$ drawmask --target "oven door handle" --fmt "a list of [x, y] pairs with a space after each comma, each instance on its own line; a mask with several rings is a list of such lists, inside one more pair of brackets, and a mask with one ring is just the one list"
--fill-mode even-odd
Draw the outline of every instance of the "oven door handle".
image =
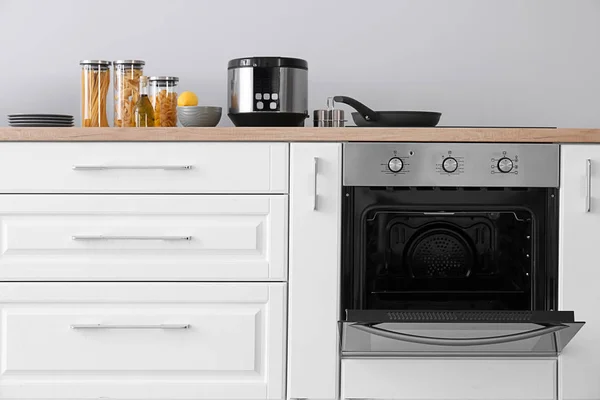
[[567, 325], [557, 324], [547, 325], [529, 331], [505, 335], [479, 338], [443, 338], [415, 335], [387, 330], [373, 326], [377, 324], [361, 323], [357, 323], [350, 325], [356, 329], [371, 334], [390, 339], [413, 343], [428, 345], [453, 346], [471, 346], [500, 344], [535, 338], [562, 330], [568, 327]]

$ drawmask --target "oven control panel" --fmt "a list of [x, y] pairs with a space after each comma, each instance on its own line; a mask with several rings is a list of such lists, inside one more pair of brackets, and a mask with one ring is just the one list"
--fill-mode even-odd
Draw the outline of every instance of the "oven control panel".
[[343, 181], [346, 186], [451, 186], [493, 187], [559, 187], [559, 146], [551, 144], [453, 143], [345, 143], [343, 149], [344, 170]]

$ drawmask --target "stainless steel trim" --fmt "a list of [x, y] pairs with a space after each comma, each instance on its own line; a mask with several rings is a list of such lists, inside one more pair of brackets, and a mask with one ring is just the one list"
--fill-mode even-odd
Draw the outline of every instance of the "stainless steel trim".
[[317, 192], [318, 176], [318, 158], [314, 156], [313, 161], [313, 190], [312, 203], [312, 207], [313, 211], [317, 211], [318, 205], [318, 196]]
[[110, 325], [112, 324], [71, 324], [69, 328], [76, 330], [115, 330], [119, 329], [134, 330], [165, 330], [188, 329], [192, 328], [190, 324], [168, 324], [146, 325], [118, 324]]
[[[417, 187], [559, 187], [559, 145], [551, 144], [471, 143], [343, 143], [343, 185], [348, 186]], [[443, 161], [450, 156], [457, 160], [458, 166], [456, 172], [448, 173], [443, 170]], [[514, 166], [510, 172], [504, 173], [498, 169], [498, 161], [505, 157], [511, 158]], [[388, 164], [391, 158], [400, 158], [404, 164], [402, 170], [396, 173], [389, 170]]]
[[[308, 115], [308, 71], [304, 69], [281, 67], [279, 70], [279, 99], [279, 112], [288, 113], [296, 113]], [[254, 90], [254, 68], [241, 67], [239, 68], [233, 68], [228, 70], [228, 113], [260, 113], [260, 111], [254, 111], [254, 105], [256, 101]], [[269, 110], [268, 104], [266, 104], [265, 110]]]
[[152, 241], [188, 241], [192, 240], [192, 236], [135, 236], [107, 235], [73, 235], [72, 240], [92, 241], [107, 240], [132, 240], [141, 241], [145, 240]]
[[549, 355], [557, 356], [553, 353], [535, 351], [529, 352], [516, 352], [504, 351], [501, 353], [495, 353], [487, 351], [464, 353], [466, 352], [458, 350], [454, 352], [440, 351], [409, 352], [379, 351], [341, 351], [341, 357], [345, 359], [350, 358], [375, 359], [387, 358], [390, 359], [425, 358], [434, 357], [438, 359], [455, 358], [459, 357], [463, 359], [475, 359], [484, 357], [487, 358], [491, 357], [496, 358], [508, 359], [516, 357], [521, 358], [532, 358], [547, 359]]
[[351, 326], [356, 329], [366, 333], [390, 339], [413, 343], [428, 345], [455, 346], [473, 346], [499, 344], [512, 342], [534, 338], [559, 331], [568, 327], [565, 325], [559, 325], [547, 326], [524, 332], [491, 337], [473, 338], [440, 338], [415, 335], [387, 330], [373, 326], [358, 324], [352, 324]]
[[592, 166], [591, 159], [587, 159], [586, 162], [586, 195], [585, 199], [586, 205], [586, 213], [590, 213], [591, 211], [591, 206], [592, 194], [591, 190], [592, 182]]
[[88, 171], [99, 170], [190, 170], [195, 167], [192, 165], [75, 165], [71, 168], [74, 170]]

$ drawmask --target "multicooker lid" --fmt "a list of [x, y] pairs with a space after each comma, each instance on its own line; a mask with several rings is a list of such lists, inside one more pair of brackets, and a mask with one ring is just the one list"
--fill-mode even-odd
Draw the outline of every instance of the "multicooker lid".
[[228, 69], [248, 67], [252, 67], [273, 68], [282, 67], [304, 69], [308, 70], [308, 64], [306, 60], [296, 58], [282, 57], [246, 57], [230, 60], [228, 63]]

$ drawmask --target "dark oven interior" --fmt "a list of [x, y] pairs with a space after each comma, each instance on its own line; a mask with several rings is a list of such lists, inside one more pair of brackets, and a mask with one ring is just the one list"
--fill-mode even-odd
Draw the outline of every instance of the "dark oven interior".
[[345, 187], [343, 206], [344, 219], [342, 283], [343, 309], [430, 310], [555, 310], [557, 298], [557, 202], [556, 189], [542, 188], [421, 188]]

